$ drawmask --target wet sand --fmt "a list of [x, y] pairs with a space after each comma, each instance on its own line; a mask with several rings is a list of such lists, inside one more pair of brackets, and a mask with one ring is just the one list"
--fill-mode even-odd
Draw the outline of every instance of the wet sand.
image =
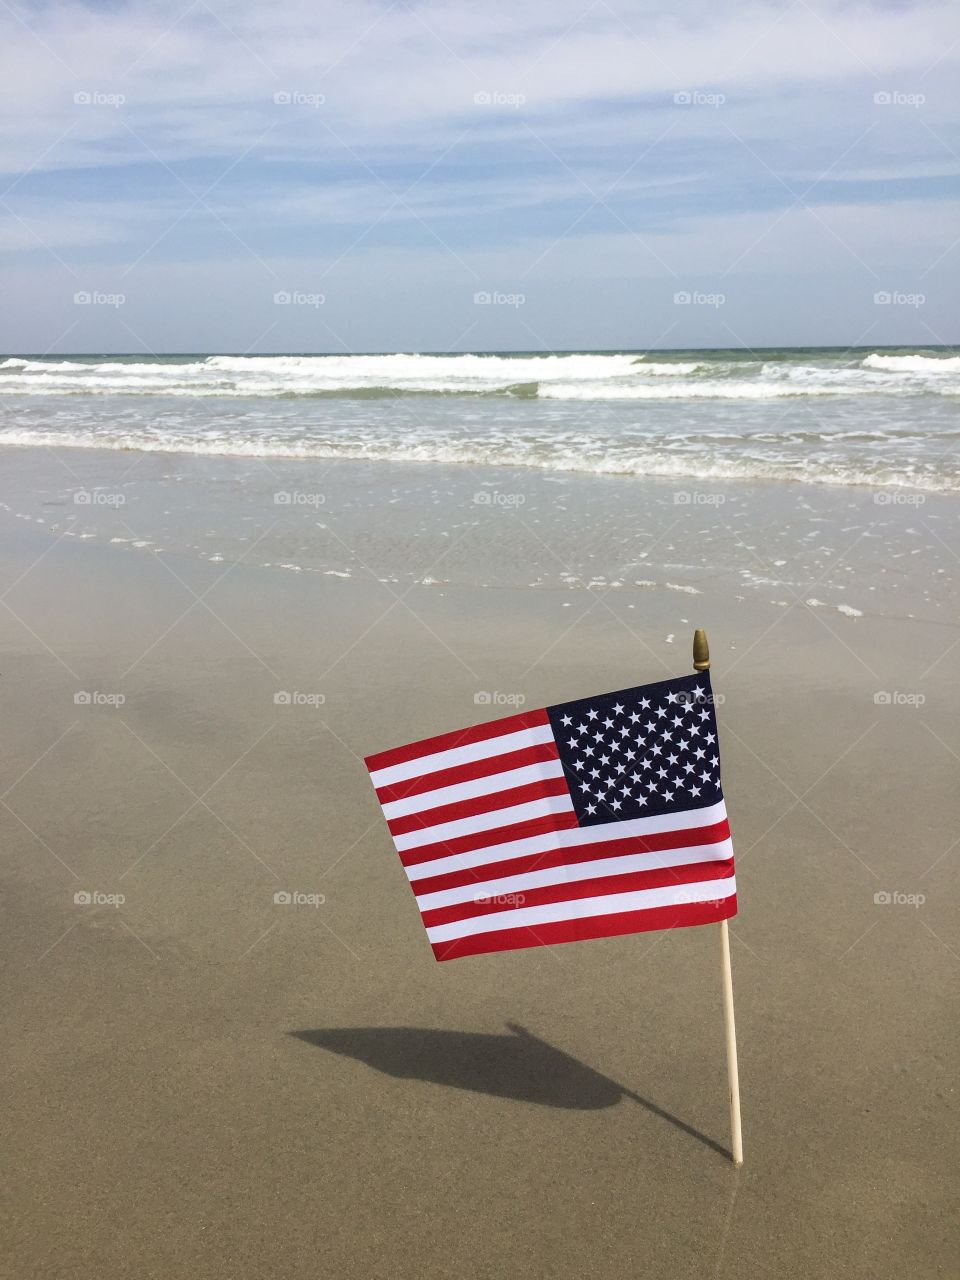
[[[22, 1277], [434, 1277], [459, 1276], [934, 1277], [953, 1273], [958, 1248], [956, 848], [960, 743], [954, 620], [843, 616], [795, 602], [784, 608], [706, 590], [696, 598], [654, 589], [433, 587], [302, 575], [80, 540], [7, 517], [2, 521], [3, 917], [6, 1090], [4, 1151], [15, 1174], [7, 1211], [4, 1274]], [[363, 754], [512, 710], [494, 696], [522, 696], [528, 708], [688, 670], [693, 625], [708, 628], [720, 709], [724, 781], [737, 855], [741, 914], [732, 922], [746, 1166], [737, 1174], [729, 1160], [716, 930], [708, 927], [435, 964], [360, 759]], [[276, 892], [318, 900], [278, 905]]]

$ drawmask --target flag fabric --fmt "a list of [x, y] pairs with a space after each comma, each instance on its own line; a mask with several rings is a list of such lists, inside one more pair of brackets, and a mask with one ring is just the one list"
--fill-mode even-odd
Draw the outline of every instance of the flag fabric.
[[714, 701], [708, 673], [699, 673], [508, 717], [373, 755], [365, 760], [437, 959], [717, 922], [737, 914], [732, 844], [721, 786]]

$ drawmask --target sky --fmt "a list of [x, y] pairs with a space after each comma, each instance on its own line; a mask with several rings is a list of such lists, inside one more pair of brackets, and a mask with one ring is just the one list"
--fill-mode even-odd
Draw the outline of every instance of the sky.
[[414, 0], [229, 0], [36, 5], [4, 0], [0, 15], [5, 74], [0, 93], [0, 268], [3, 280], [0, 348], [7, 353], [552, 350], [714, 347], [934, 345], [960, 342], [960, 7], [952, 0], [911, 3], [770, 2], [672, 3]]

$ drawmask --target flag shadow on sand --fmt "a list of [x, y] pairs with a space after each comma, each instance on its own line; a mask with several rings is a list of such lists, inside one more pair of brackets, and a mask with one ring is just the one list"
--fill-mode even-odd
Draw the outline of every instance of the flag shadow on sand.
[[509, 1036], [411, 1027], [358, 1027], [293, 1031], [288, 1034], [304, 1042], [359, 1061], [376, 1070], [400, 1079], [412, 1079], [547, 1106], [578, 1110], [600, 1109], [616, 1105], [622, 1099], [631, 1100], [728, 1159], [730, 1154], [722, 1145], [667, 1111], [514, 1024], [508, 1024]]

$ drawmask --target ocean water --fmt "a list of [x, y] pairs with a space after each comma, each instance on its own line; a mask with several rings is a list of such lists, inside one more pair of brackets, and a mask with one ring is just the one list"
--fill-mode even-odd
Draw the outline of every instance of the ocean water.
[[259, 459], [330, 459], [534, 468], [541, 472], [714, 481], [762, 480], [960, 493], [960, 348], [713, 350], [662, 352], [224, 356], [142, 356], [10, 357], [0, 360], [0, 444]]

